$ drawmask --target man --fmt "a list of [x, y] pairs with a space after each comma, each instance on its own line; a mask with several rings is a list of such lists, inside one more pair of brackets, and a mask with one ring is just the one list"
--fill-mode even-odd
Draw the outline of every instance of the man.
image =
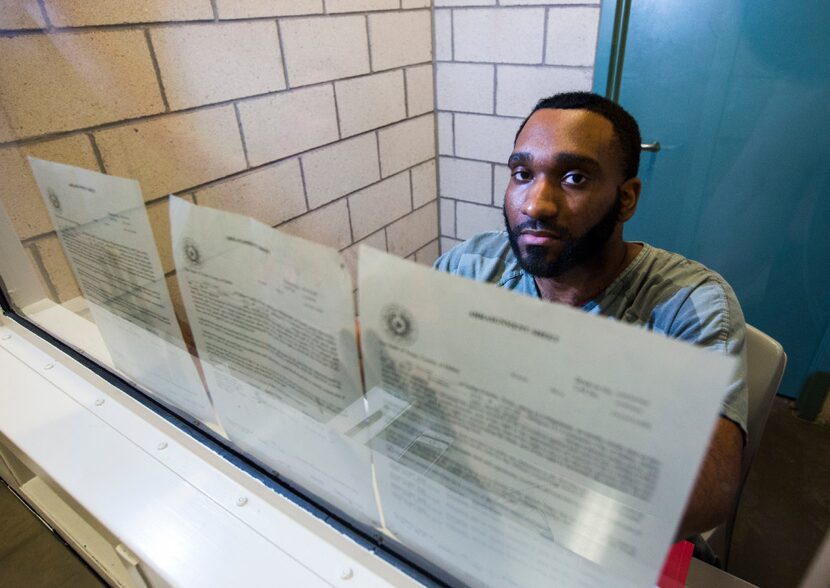
[[636, 121], [618, 105], [598, 95], [583, 92], [560, 94], [541, 100], [519, 129], [508, 163], [511, 174], [504, 201], [505, 231], [478, 234], [434, 262], [437, 269], [504, 287], [525, 294], [582, 308], [590, 313], [608, 316], [712, 349], [742, 356], [742, 368], [728, 391], [709, 449], [676, 537], [684, 538], [717, 526], [727, 517], [739, 482], [747, 408], [744, 351], [745, 326], [742, 313], [731, 287], [718, 275], [693, 261], [648, 245], [623, 241], [623, 224], [635, 214], [642, 183], [636, 176], [639, 164], [640, 136]]

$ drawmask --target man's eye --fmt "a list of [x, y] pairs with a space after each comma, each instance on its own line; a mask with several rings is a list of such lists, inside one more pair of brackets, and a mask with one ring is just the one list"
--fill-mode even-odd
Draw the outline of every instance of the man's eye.
[[578, 186], [583, 184], [587, 181], [587, 177], [580, 173], [574, 172], [566, 174], [563, 178], [563, 183], [573, 186]]
[[516, 169], [511, 174], [514, 178], [520, 181], [527, 181], [531, 178], [531, 174], [526, 170], [520, 169]]

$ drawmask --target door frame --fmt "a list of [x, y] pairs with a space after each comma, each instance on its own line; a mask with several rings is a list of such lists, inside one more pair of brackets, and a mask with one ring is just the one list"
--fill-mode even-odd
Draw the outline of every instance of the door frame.
[[599, 27], [594, 69], [593, 92], [604, 96], [616, 102], [618, 101], [620, 84], [622, 74], [630, 13], [632, 0], [601, 0]]

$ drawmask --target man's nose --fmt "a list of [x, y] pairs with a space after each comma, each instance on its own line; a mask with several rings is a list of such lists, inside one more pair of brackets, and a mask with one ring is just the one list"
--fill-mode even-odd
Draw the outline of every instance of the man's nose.
[[529, 217], [538, 219], [551, 217], [555, 217], [558, 212], [556, 189], [547, 179], [541, 178], [536, 178], [534, 182], [529, 186], [520, 211], [525, 215]]

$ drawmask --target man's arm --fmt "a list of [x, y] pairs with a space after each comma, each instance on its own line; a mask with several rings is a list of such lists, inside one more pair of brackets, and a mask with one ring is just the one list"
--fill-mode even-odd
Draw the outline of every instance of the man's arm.
[[739, 426], [725, 417], [720, 417], [717, 424], [701, 468], [699, 472], [675, 540], [680, 540], [716, 527], [728, 517], [739, 486], [743, 451], [743, 434]]
[[709, 272], [706, 280], [692, 289], [674, 317], [668, 335], [716, 352], [734, 356], [739, 360], [736, 370], [724, 393], [721, 412], [678, 530], [677, 539], [683, 539], [716, 527], [728, 518], [739, 485], [743, 458], [743, 446], [748, 410], [748, 401], [746, 353], [746, 333], [744, 317], [733, 290], [720, 276]]

